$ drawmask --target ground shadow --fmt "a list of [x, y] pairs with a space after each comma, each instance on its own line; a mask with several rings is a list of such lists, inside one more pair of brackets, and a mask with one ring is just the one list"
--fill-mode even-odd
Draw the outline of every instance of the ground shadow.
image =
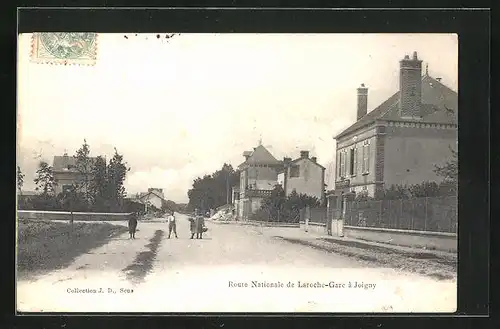
[[164, 230], [156, 230], [153, 237], [149, 241], [151, 242], [144, 246], [150, 250], [138, 253], [133, 263], [122, 270], [126, 275], [127, 279], [132, 282], [137, 283], [143, 282], [147, 274], [151, 272], [153, 266], [153, 262], [156, 257], [159, 246], [162, 240], [164, 234]]

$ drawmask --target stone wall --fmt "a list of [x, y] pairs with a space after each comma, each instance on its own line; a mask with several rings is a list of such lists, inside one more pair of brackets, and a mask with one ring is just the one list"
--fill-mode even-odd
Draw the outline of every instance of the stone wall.
[[[71, 220], [71, 212], [51, 211], [36, 211], [18, 210], [18, 219], [37, 220]], [[130, 213], [93, 213], [73, 212], [73, 220], [78, 221], [125, 221], [129, 219]]]

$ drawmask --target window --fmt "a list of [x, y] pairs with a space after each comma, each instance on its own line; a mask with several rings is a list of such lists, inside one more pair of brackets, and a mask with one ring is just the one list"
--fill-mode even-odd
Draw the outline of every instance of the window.
[[369, 140], [363, 142], [363, 153], [362, 172], [364, 173], [368, 173], [369, 171], [369, 161], [370, 151], [369, 147], [370, 145]]
[[356, 147], [355, 149], [354, 147], [350, 149], [350, 175], [352, 176], [356, 175], [357, 158], [356, 153]]
[[290, 167], [290, 177], [299, 177], [300, 175], [300, 166], [298, 165], [294, 165]]

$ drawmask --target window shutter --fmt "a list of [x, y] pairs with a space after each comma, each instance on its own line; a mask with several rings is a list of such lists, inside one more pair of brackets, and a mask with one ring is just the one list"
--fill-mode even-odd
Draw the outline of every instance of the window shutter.
[[363, 151], [362, 144], [361, 147], [360, 146], [357, 152], [357, 156], [359, 160], [358, 161], [358, 171], [362, 173], [363, 154], [362, 151]]
[[339, 166], [340, 170], [339, 175], [341, 178], [343, 175], [343, 151], [340, 152], [340, 157], [339, 161], [340, 159]]
[[347, 161], [346, 156], [345, 150], [343, 150], [342, 155], [342, 176], [345, 177], [345, 165]]
[[369, 172], [370, 166], [369, 168], [370, 158], [370, 141], [367, 142], [366, 163], [366, 172]]
[[344, 177], [347, 176], [347, 172], [349, 167], [348, 168], [349, 161], [349, 157], [347, 153], [347, 150], [344, 150]]
[[356, 175], [358, 170], [357, 169], [357, 149], [358, 148], [354, 147], [353, 156], [353, 173], [351, 174]]
[[363, 143], [362, 151], [363, 155], [362, 166], [362, 172], [365, 173], [366, 171], [366, 143]]
[[346, 152], [346, 167], [345, 165], [346, 169], [346, 174], [347, 174], [346, 176], [350, 174], [350, 165], [351, 161], [350, 154], [350, 149], [347, 149]]
[[341, 168], [340, 171], [340, 176], [343, 177], [344, 177], [344, 172], [345, 156], [343, 149], [341, 152], [340, 167]]
[[369, 170], [369, 141], [366, 141], [363, 146], [363, 173], [367, 173]]
[[338, 177], [341, 177], [341, 152], [339, 151], [337, 155], [337, 160], [336, 165], [337, 167]]

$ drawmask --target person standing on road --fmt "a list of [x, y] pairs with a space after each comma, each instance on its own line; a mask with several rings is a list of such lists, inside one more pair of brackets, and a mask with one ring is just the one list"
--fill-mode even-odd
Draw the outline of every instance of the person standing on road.
[[202, 212], [199, 212], [196, 217], [196, 238], [198, 239], [202, 239], [203, 230], [205, 225], [204, 222], [204, 218], [202, 214]]
[[191, 235], [190, 239], [193, 239], [196, 232], [196, 223], [194, 218], [193, 217], [189, 217], [188, 219], [190, 223], [190, 229]]
[[129, 239], [135, 239], [135, 233], [137, 228], [138, 218], [137, 212], [133, 212], [130, 217], [128, 221], [128, 225], [129, 233], [130, 236]]
[[173, 230], [176, 239], [177, 238], [178, 238], [176, 230], [176, 219], [174, 215], [174, 212], [170, 212], [167, 218], [169, 230], [168, 238], [169, 240], [172, 232]]

